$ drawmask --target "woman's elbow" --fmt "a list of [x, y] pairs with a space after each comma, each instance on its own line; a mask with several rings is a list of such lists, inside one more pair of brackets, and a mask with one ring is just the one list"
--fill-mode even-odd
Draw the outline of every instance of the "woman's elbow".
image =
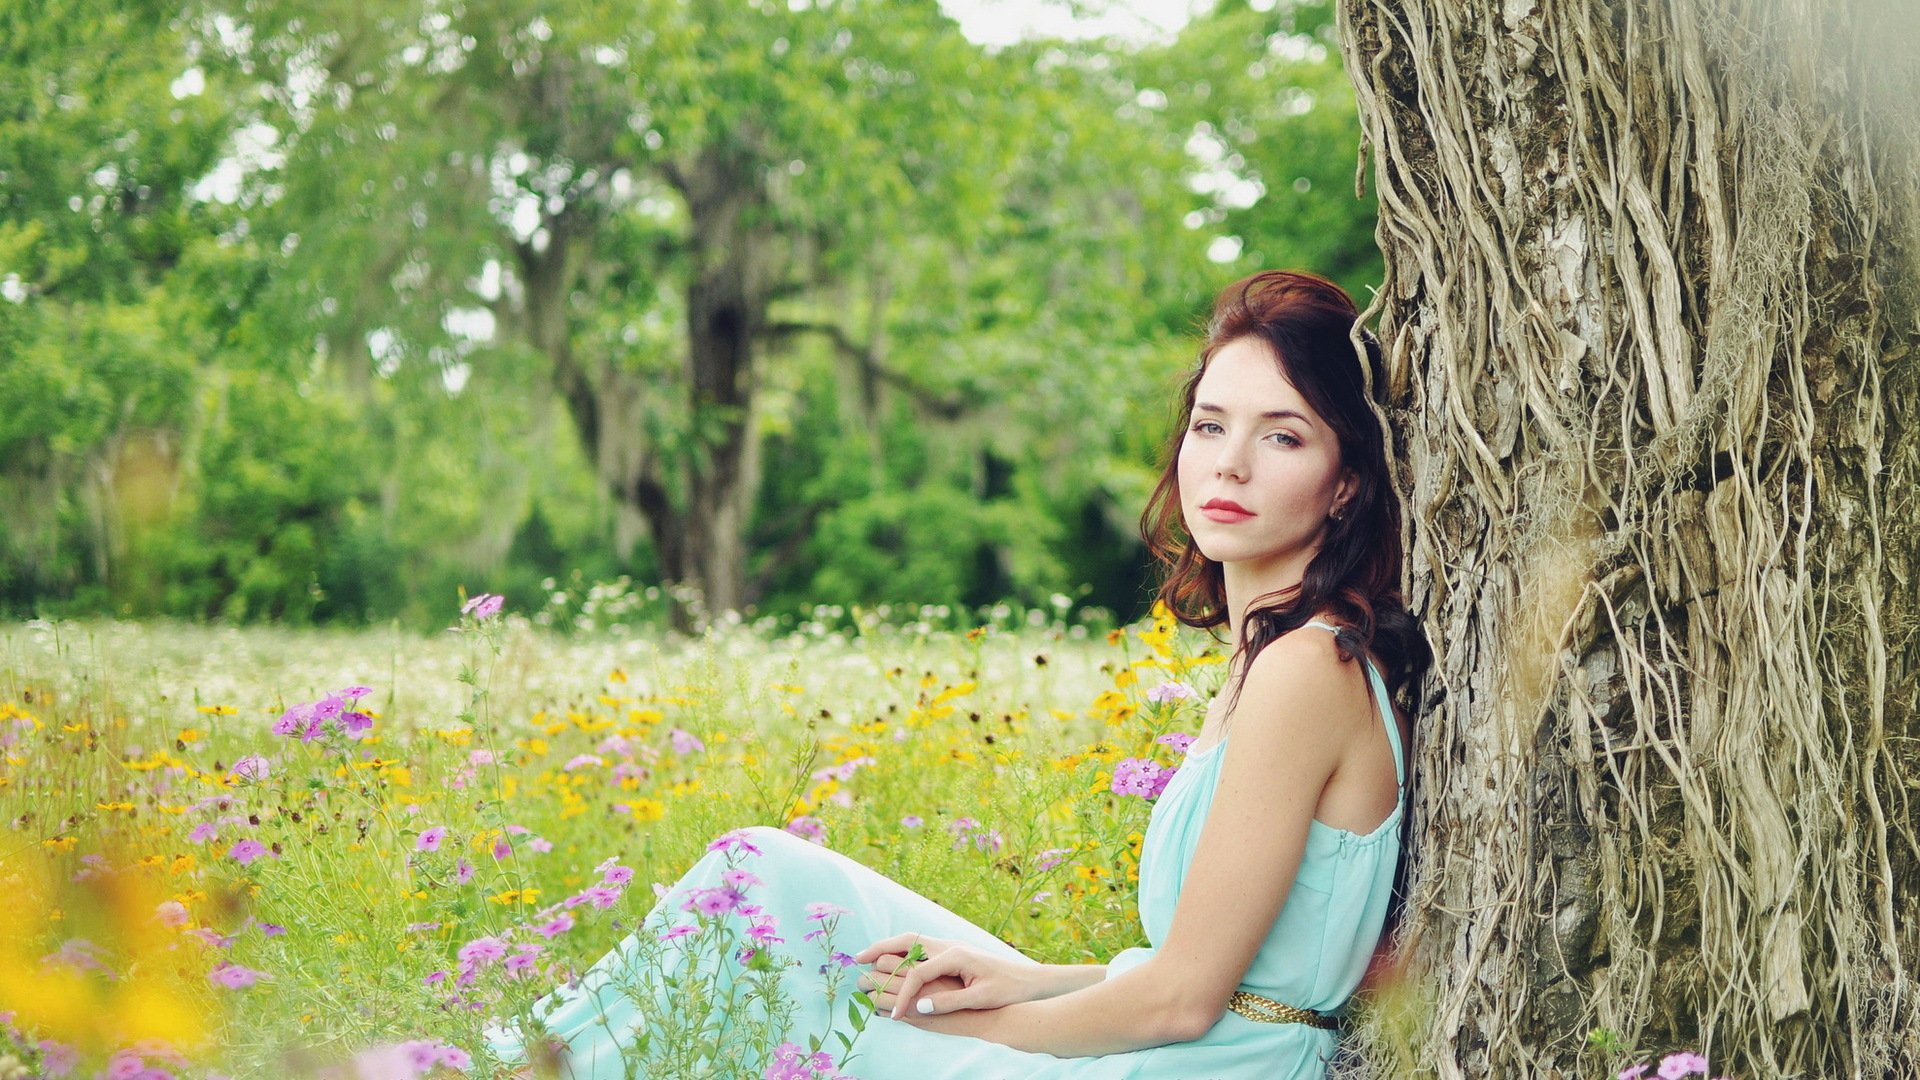
[[1198, 1040], [1211, 1031], [1224, 1012], [1224, 1008], [1210, 1008], [1204, 1003], [1189, 1003], [1170, 1017], [1166, 1031], [1169, 1042], [1188, 1042]]

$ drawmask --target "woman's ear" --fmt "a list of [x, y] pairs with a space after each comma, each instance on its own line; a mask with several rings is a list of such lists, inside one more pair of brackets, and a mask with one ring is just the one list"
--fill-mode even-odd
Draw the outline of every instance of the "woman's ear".
[[1358, 479], [1355, 473], [1343, 470], [1340, 480], [1336, 488], [1330, 514], [1337, 519], [1346, 516], [1348, 505], [1358, 488]]

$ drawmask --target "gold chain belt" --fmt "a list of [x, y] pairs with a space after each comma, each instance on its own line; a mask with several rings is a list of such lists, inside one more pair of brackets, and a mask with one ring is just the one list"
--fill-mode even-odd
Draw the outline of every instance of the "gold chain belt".
[[1228, 1009], [1250, 1020], [1268, 1023], [1298, 1023], [1324, 1030], [1338, 1030], [1340, 1026], [1339, 1018], [1283, 1003], [1242, 990], [1237, 990], [1229, 997]]

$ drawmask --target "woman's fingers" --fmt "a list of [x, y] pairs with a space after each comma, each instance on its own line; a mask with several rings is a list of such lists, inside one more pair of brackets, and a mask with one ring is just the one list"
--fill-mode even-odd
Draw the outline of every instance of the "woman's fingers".
[[943, 976], [952, 976], [957, 974], [955, 966], [959, 959], [958, 949], [946, 952], [910, 967], [897, 986], [891, 988], [895, 998], [894, 1004], [889, 1014], [892, 1019], [900, 1019], [909, 1003], [917, 1005], [922, 990], [926, 984]]

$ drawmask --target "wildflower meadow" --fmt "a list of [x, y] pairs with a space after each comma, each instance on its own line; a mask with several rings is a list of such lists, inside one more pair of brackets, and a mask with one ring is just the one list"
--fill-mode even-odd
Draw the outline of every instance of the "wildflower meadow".
[[[858, 1074], [858, 1034], [871, 1007], [844, 982], [853, 1036], [797, 1042], [779, 1029], [778, 965], [849, 959], [868, 942], [834, 939], [837, 911], [814, 910], [807, 927], [757, 920], [751, 858], [715, 893], [642, 928], [659, 895], [712, 846], [774, 827], [845, 853], [922, 892], [1045, 962], [1096, 961], [1142, 940], [1132, 895], [1149, 804], [1173, 773], [1224, 665], [1211, 639], [1178, 633], [1164, 611], [1133, 627], [1070, 626], [1045, 610], [943, 628], [919, 615], [828, 609], [788, 632], [734, 622], [680, 641], [556, 635], [482, 595], [469, 599], [441, 636], [102, 623], [16, 625], [0, 635], [0, 813], [8, 825], [0, 865], [0, 1068], [11, 1075], [165, 1077], [504, 1075], [482, 1032], [529, 1021], [531, 1004], [640, 928], [653, 955], [698, 946], [731, 970], [677, 988], [685, 998], [636, 1053], [636, 1075], [803, 1077]], [[735, 1000], [736, 1024], [713, 995], [760, 975], [760, 991]]]

